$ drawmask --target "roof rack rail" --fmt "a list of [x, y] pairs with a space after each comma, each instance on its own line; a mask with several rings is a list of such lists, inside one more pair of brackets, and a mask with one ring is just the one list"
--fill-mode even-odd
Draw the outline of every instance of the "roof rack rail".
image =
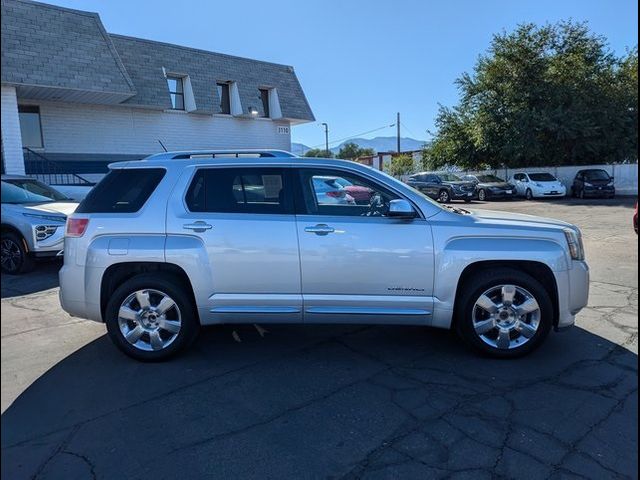
[[214, 158], [218, 157], [223, 158], [244, 158], [261, 157], [259, 158], [296, 157], [290, 152], [279, 150], [244, 149], [240, 150], [205, 150], [179, 151], [167, 152], [155, 154], [145, 158], [145, 160], [165, 160], [199, 158]]

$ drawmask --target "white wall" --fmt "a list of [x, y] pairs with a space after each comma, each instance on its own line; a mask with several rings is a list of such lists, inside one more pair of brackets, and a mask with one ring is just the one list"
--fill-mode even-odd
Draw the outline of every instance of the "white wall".
[[2, 85], [1, 90], [0, 119], [2, 142], [2, 152], [4, 160], [6, 174], [25, 175], [21, 136], [15, 88]]
[[146, 154], [163, 151], [157, 139], [162, 141], [169, 150], [191, 149], [268, 148], [290, 150], [291, 144], [290, 134], [277, 134], [277, 125], [289, 125], [289, 122], [277, 122], [269, 119], [237, 118], [229, 116], [192, 114], [183, 112], [166, 112], [131, 108], [119, 106], [103, 106], [48, 102], [29, 102], [40, 106], [41, 119], [45, 152], [70, 153], [95, 153]]

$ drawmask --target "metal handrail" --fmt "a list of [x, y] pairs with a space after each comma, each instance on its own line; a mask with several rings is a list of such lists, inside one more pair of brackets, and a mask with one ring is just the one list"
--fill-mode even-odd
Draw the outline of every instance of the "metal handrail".
[[23, 151], [28, 155], [25, 159], [25, 174], [37, 178], [48, 184], [57, 185], [78, 185], [91, 186], [96, 184], [92, 182], [77, 174], [69, 172], [65, 172], [63, 167], [59, 164], [49, 159], [41, 153], [35, 151], [28, 147], [23, 147]]

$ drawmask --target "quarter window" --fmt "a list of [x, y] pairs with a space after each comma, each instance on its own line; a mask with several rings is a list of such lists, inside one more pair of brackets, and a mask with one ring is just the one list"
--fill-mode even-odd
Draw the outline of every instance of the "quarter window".
[[262, 102], [263, 112], [263, 117], [270, 117], [269, 100], [269, 90], [267, 89], [259, 89], [261, 102]]
[[293, 214], [293, 203], [287, 187], [286, 175], [283, 169], [240, 168], [230, 169], [200, 169], [196, 174], [187, 192], [186, 203], [191, 212], [273, 214]]
[[18, 105], [19, 120], [22, 140], [22, 147], [43, 148], [43, 142], [41, 126], [40, 111], [38, 106], [26, 105]]
[[167, 76], [167, 80], [170, 97], [171, 101], [172, 109], [179, 110], [185, 110], [184, 101], [184, 93], [183, 78], [176, 76]]
[[230, 87], [229, 83], [221, 82], [223, 83], [217, 83], [217, 89], [218, 97], [220, 102], [219, 106], [219, 110], [221, 114], [231, 114], [230, 97]]
[[347, 216], [362, 216], [381, 217], [387, 214], [390, 201], [400, 197], [383, 187], [357, 175], [345, 172], [320, 169], [301, 169], [300, 175], [304, 208], [303, 213], [314, 215]]

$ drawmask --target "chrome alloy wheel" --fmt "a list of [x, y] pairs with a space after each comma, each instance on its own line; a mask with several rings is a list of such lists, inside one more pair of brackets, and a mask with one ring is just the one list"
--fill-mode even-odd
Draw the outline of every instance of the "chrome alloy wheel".
[[539, 304], [533, 295], [523, 288], [513, 285], [499, 285], [486, 290], [477, 300], [473, 308], [473, 325], [475, 332], [483, 342], [497, 349], [512, 349], [526, 344], [536, 333], [540, 324], [541, 313]]
[[123, 337], [132, 345], [138, 349], [146, 351], [159, 351], [169, 346], [177, 337], [181, 328], [181, 313], [175, 301], [166, 294], [160, 291], [151, 289], [145, 289], [134, 292], [123, 301], [118, 312], [118, 324]]
[[17, 271], [22, 263], [22, 253], [18, 244], [10, 238], [2, 238], [0, 250], [1, 252], [0, 262], [5, 271], [12, 273]]

